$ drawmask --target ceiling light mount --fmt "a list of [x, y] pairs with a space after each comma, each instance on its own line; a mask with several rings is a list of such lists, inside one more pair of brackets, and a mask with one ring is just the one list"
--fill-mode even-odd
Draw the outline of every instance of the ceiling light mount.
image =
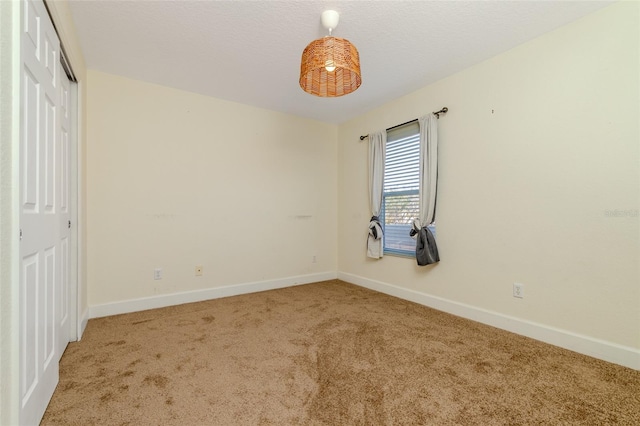
[[322, 13], [321, 20], [323, 27], [329, 31], [329, 35], [311, 42], [304, 50], [302, 56], [299, 84], [304, 91], [313, 95], [321, 97], [336, 97], [345, 95], [357, 90], [361, 83], [361, 75], [358, 51], [352, 43], [345, 39], [331, 36], [332, 32], [339, 23], [339, 13], [330, 9]]
[[332, 30], [336, 28], [339, 22], [339, 12], [332, 10], [327, 10], [322, 13], [321, 17], [321, 21], [324, 28], [328, 30], [330, 35], [331, 35]]

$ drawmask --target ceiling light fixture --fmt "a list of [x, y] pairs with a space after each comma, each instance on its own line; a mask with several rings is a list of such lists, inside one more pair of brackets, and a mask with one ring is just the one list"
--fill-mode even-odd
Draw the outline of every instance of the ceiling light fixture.
[[361, 76], [359, 54], [356, 48], [352, 43], [345, 39], [331, 36], [332, 30], [336, 28], [339, 20], [339, 13], [330, 9], [322, 13], [321, 17], [322, 25], [329, 30], [329, 35], [311, 42], [304, 50], [302, 56], [299, 84], [305, 92], [321, 97], [337, 97], [345, 95], [357, 90], [361, 83]]

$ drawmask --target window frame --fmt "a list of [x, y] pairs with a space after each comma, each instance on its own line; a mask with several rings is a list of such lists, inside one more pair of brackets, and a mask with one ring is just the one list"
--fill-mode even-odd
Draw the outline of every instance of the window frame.
[[[416, 253], [415, 246], [410, 250], [387, 247], [387, 239], [386, 206], [387, 197], [394, 196], [396, 197], [401, 196], [414, 195], [419, 197], [419, 186], [414, 189], [410, 189], [395, 191], [385, 191], [385, 185], [387, 177], [388, 168], [387, 157], [385, 156], [383, 188], [380, 220], [383, 230], [383, 254], [404, 257], [415, 257]], [[411, 138], [414, 144], [416, 135], [419, 143], [419, 124], [416, 132], [407, 133], [406, 136], [389, 139], [389, 133], [392, 129], [397, 131], [393, 133], [401, 132], [407, 128], [416, 126], [417, 120], [387, 130], [387, 140], [384, 148], [386, 152], [390, 143], [394, 143], [402, 139]], [[407, 237], [412, 225], [408, 223]], [[419, 154], [416, 165], [419, 169]]]

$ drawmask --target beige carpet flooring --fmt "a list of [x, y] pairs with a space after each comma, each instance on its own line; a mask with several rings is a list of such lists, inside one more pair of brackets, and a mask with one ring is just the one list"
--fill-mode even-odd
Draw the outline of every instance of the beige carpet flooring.
[[43, 419], [43, 425], [432, 425], [609, 424], [640, 425], [640, 372], [598, 360], [339, 281], [330, 281], [290, 288], [91, 320], [81, 341], [70, 344], [61, 361], [61, 380]]

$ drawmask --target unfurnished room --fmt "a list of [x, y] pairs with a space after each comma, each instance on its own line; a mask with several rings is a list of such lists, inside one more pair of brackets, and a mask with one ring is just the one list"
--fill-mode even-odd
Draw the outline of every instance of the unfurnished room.
[[425, 1], [3, 0], [0, 5], [0, 425], [640, 425], [640, 1]]

